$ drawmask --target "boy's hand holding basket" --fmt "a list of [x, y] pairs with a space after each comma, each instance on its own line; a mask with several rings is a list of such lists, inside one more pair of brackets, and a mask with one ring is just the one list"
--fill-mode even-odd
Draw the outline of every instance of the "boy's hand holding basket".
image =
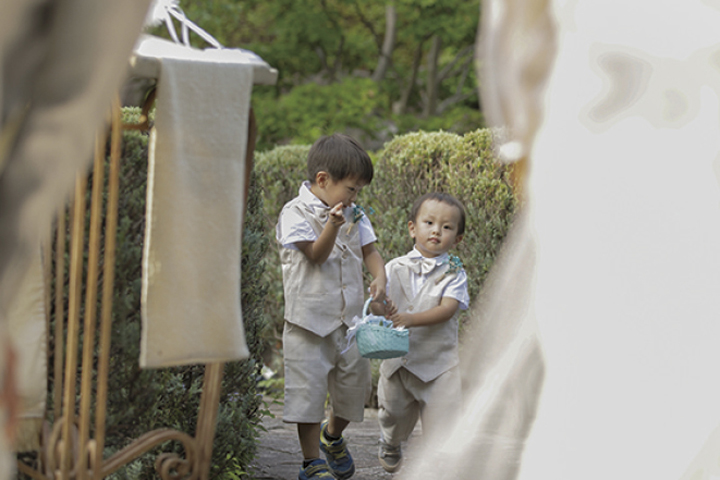
[[368, 314], [369, 305], [372, 300], [372, 296], [365, 302], [362, 319], [355, 319], [356, 324], [347, 331], [348, 346], [345, 351], [350, 347], [353, 337], [360, 353], [364, 358], [384, 359], [400, 357], [408, 354], [409, 344], [409, 330], [402, 328], [394, 328], [392, 322], [381, 316]]

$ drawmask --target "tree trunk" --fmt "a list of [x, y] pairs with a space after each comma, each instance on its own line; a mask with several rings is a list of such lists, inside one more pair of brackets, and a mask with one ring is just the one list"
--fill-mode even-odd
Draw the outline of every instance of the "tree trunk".
[[394, 4], [391, 2], [386, 5], [386, 22], [384, 39], [377, 66], [372, 76], [372, 80], [379, 82], [383, 80], [391, 61], [396, 39], [396, 25], [397, 15]]
[[393, 112], [396, 114], [404, 114], [406, 111], [408, 102], [416, 81], [422, 57], [423, 47], [425, 39], [422, 39], [414, 55], [411, 77], [406, 87], [403, 91], [400, 100], [393, 105]]
[[[436, 114], [440, 115], [447, 109], [453, 105], [462, 102], [471, 97], [475, 93], [463, 93], [463, 89], [470, 71], [472, 65], [473, 55], [469, 54], [460, 66], [461, 70], [456, 86], [456, 91], [452, 96], [440, 101], [436, 109]], [[451, 73], [456, 70], [453, 67], [449, 72], [441, 73], [439, 77], [441, 82]], [[463, 49], [465, 50], [458, 55], [465, 55], [464, 51], [472, 52], [472, 49]], [[444, 70], [444, 71], [448, 70], [447, 66]]]
[[438, 35], [434, 35], [432, 39], [431, 49], [428, 55], [427, 66], [426, 102], [424, 106], [423, 115], [426, 118], [435, 114], [437, 109], [438, 85], [439, 81], [438, 74], [438, 61], [441, 49], [441, 39]]

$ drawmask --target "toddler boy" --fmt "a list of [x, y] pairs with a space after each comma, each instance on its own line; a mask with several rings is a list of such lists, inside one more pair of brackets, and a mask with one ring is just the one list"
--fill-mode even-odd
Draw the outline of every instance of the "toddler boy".
[[[346, 332], [354, 316], [361, 317], [364, 297], [362, 268], [364, 263], [373, 278], [369, 288], [373, 298], [384, 299], [386, 280], [383, 261], [375, 246], [377, 238], [370, 222], [365, 215], [358, 215], [354, 203], [358, 194], [373, 179], [373, 166], [370, 158], [357, 141], [347, 135], [336, 134], [316, 140], [308, 153], [308, 179], [300, 188], [299, 195], [282, 208], [276, 233], [280, 248], [285, 300], [283, 343], [285, 374], [285, 400], [283, 421], [296, 424], [304, 461], [298, 479], [347, 479], [353, 475], [355, 466], [342, 433], [350, 421], [362, 422], [365, 402], [371, 388], [369, 360], [361, 358], [356, 348], [342, 354]], [[331, 413], [324, 423], [325, 400], [329, 392]], [[318, 457], [321, 449], [328, 462]]]
[[448, 251], [458, 245], [463, 238], [465, 226], [465, 213], [463, 205], [452, 196], [444, 193], [429, 193], [419, 198], [412, 208], [408, 225], [410, 235], [415, 241], [414, 249], [406, 255], [392, 260], [386, 266], [388, 303], [384, 304], [373, 301], [372, 308], [375, 313], [386, 314], [396, 327], [402, 326], [410, 329], [410, 342], [408, 354], [403, 357], [385, 360], [381, 363], [378, 390], [379, 409], [378, 416], [381, 432], [378, 458], [385, 471], [395, 472], [402, 462], [401, 444], [410, 437], [419, 416], [422, 420], [423, 436], [432, 436], [440, 432], [449, 415], [462, 408], [459, 368], [457, 312], [468, 307], [467, 277], [458, 260], [449, 256]]

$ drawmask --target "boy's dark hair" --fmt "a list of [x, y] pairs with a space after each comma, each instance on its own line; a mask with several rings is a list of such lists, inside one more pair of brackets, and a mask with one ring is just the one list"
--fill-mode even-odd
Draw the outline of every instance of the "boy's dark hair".
[[463, 235], [465, 230], [466, 216], [465, 210], [463, 204], [452, 195], [442, 192], [431, 192], [419, 197], [414, 203], [410, 212], [409, 220], [415, 223], [420, 209], [423, 203], [430, 200], [434, 200], [440, 202], [456, 207], [460, 213], [460, 219], [458, 225], [458, 235]]
[[372, 180], [374, 173], [372, 162], [368, 154], [358, 142], [346, 134], [335, 134], [319, 138], [310, 149], [307, 160], [308, 180], [314, 185], [318, 171], [326, 171], [334, 181], [340, 181], [350, 177], [355, 177], [369, 184]]

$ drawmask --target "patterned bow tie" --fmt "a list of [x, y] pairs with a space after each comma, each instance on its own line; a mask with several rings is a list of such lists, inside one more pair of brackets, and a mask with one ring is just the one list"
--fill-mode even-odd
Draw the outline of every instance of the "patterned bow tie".
[[411, 270], [418, 275], [426, 275], [433, 271], [433, 270], [437, 265], [435, 259], [428, 258], [422, 257], [415, 257], [410, 259], [408, 265]]

